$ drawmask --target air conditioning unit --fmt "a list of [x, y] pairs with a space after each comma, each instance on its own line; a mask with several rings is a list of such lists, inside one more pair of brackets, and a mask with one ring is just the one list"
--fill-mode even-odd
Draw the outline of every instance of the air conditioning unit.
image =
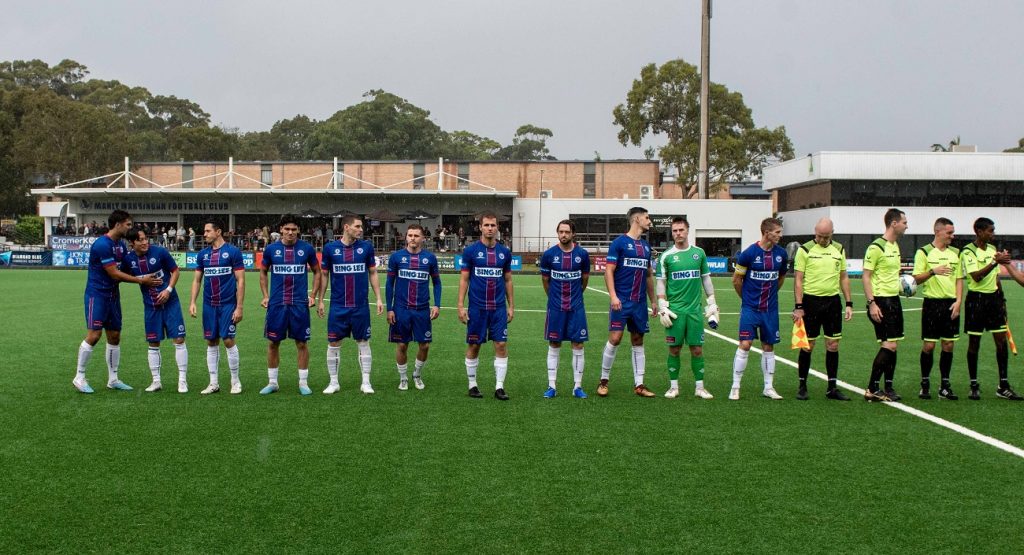
[[553, 190], [541, 190], [540, 193], [540, 198], [542, 199], [546, 199], [553, 198]]
[[653, 199], [653, 185], [641, 185], [640, 188], [640, 193], [639, 195], [640, 199]]

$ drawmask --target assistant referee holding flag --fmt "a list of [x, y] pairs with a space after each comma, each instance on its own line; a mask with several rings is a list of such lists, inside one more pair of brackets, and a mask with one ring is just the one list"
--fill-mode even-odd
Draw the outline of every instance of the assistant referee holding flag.
[[[830, 219], [822, 218], [815, 226], [815, 239], [800, 246], [795, 256], [795, 306], [792, 320], [804, 319], [809, 348], [801, 350], [798, 357], [799, 388], [796, 396], [797, 400], [808, 400], [807, 380], [816, 339], [823, 329], [826, 342], [825, 364], [828, 378], [826, 397], [834, 400], [849, 401], [847, 397], [836, 386], [839, 356], [839, 341], [842, 335], [842, 321], [851, 321], [853, 314], [850, 285], [846, 269], [845, 251], [842, 245], [832, 240], [834, 226]], [[840, 300], [840, 291], [845, 301], [845, 311]]]

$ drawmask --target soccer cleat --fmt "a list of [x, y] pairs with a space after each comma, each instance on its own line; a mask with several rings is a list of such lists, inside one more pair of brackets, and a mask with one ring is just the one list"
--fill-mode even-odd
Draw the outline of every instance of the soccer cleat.
[[219, 385], [210, 384], [200, 392], [202, 395], [206, 395], [218, 393], [220, 390]]
[[960, 398], [954, 393], [950, 387], [944, 387], [939, 390], [938, 395], [940, 400], [948, 400], [955, 401]]
[[279, 385], [271, 383], [266, 386], [260, 390], [259, 395], [266, 395], [276, 393], [279, 389]]
[[119, 380], [116, 380], [112, 382], [108, 382], [107, 387], [112, 390], [127, 391], [131, 391], [134, 389], [127, 384]]
[[509, 397], [503, 388], [499, 388], [495, 391], [494, 395], [497, 400], [505, 401], [509, 401]]
[[230, 394], [236, 395], [242, 393], [242, 386], [240, 381], [232, 381], [230, 390]]
[[73, 382], [74, 387], [79, 391], [86, 394], [90, 394], [94, 393], [93, 388], [84, 380], [80, 381], [76, 379]]
[[772, 400], [781, 400], [784, 398], [773, 389], [775, 388], [768, 388], [763, 390], [763, 396]]
[[301, 396], [308, 396], [312, 394], [312, 390], [306, 385], [299, 385], [298, 390]]
[[826, 392], [826, 398], [828, 399], [842, 401], [850, 401], [850, 398], [843, 393], [840, 389], [836, 388], [832, 388]]
[[697, 388], [694, 393], [695, 397], [700, 397], [698, 398], [709, 400], [714, 398], [712, 394], [704, 388]]
[[587, 399], [588, 397], [587, 395], [582, 388], [583, 387], [576, 387], [573, 391], [573, 395], [575, 398], [582, 399]]
[[177, 391], [181, 394], [188, 393], [188, 386], [186, 381], [180, 380], [179, 379]]
[[894, 402], [902, 400], [902, 398], [893, 388], [885, 389], [885, 393], [889, 398], [889, 400]]
[[980, 391], [980, 387], [976, 386], [971, 386], [971, 390], [968, 396], [969, 400], [981, 400]]
[[422, 378], [413, 376], [413, 379], [414, 385], [417, 390], [423, 390], [425, 387], [425, 385], [422, 379]]
[[728, 397], [730, 401], [731, 400], [739, 400], [740, 398], [740, 389], [738, 388], [732, 388]]
[[601, 397], [605, 397], [609, 395], [608, 379], [601, 379], [597, 388], [597, 395]]
[[872, 391], [870, 389], [866, 389], [864, 395], [865, 400], [869, 402], [892, 402], [893, 400], [886, 392], [882, 390]]
[[478, 387], [476, 386], [472, 386], [468, 391], [468, 396], [472, 398], [482, 398], [483, 396]]
[[323, 392], [326, 395], [330, 395], [336, 393], [340, 390], [340, 385], [336, 382], [331, 382]]
[[155, 380], [144, 390], [147, 392], [157, 392], [162, 389], [162, 385], [159, 380]]
[[678, 388], [671, 388], [663, 395], [667, 398], [673, 399], [678, 397], [679, 393], [679, 392]]
[[656, 396], [656, 394], [648, 389], [644, 384], [640, 384], [634, 387], [634, 391], [636, 395], [647, 398], [651, 398]]
[[926, 387], [922, 387], [919, 392], [918, 397], [924, 400], [928, 400], [932, 399], [930, 392], [930, 388]]
[[548, 387], [543, 394], [543, 398], [550, 399], [556, 397], [556, 389], [551, 387]]
[[404, 391], [408, 390], [408, 379], [400, 379], [398, 386], [399, 391]]
[[809, 400], [809, 396], [806, 387], [802, 386], [798, 388], [798, 391], [795, 397], [798, 400], [804, 401], [805, 400]]
[[1009, 400], [1014, 401], [1024, 401], [1024, 397], [1020, 396], [1009, 387], [997, 389], [996, 393], [998, 397]]
[[370, 383], [363, 383], [360, 387], [360, 391], [364, 394], [374, 394], [374, 391]]

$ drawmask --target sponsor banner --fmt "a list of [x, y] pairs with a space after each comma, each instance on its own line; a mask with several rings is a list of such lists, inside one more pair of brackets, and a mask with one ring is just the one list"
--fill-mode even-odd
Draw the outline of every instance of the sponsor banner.
[[243, 264], [246, 269], [256, 268], [256, 253], [248, 252], [243, 252], [242, 254]]
[[729, 273], [730, 270], [728, 257], [708, 257], [708, 261], [709, 269], [712, 274], [720, 274]]
[[9, 265], [14, 266], [52, 266], [53, 260], [52, 251], [9, 251]]
[[170, 252], [171, 256], [177, 266], [182, 269], [187, 268], [187, 257], [185, 252], [176, 251], [178, 252]]
[[49, 248], [55, 250], [76, 251], [81, 250], [88, 251], [92, 244], [99, 238], [94, 236], [59, 236], [51, 235], [48, 244]]
[[590, 257], [592, 268], [592, 273], [600, 272], [604, 272], [606, 268], [606, 256], [592, 256]]
[[[522, 271], [522, 257], [518, 255], [512, 255], [511, 267], [512, 271]], [[454, 269], [461, 269], [462, 265], [462, 255], [457, 253], [454, 257]], [[439, 261], [440, 266], [440, 257], [438, 257]]]
[[69, 251], [61, 250], [55, 250], [52, 254], [52, 262], [54, 266], [61, 267], [86, 267], [89, 263], [89, 252], [85, 250]]
[[10, 266], [11, 253], [9, 250], [4, 252], [0, 252], [0, 266]]
[[863, 259], [847, 259], [846, 266], [847, 272], [849, 276], [858, 276], [862, 275], [863, 271]]
[[455, 260], [456, 255], [446, 254], [435, 254], [438, 264], [439, 270], [456, 270], [457, 266]]

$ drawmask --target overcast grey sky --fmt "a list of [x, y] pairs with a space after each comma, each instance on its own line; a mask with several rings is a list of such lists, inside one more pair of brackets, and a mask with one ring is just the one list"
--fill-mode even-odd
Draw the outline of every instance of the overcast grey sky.
[[[446, 130], [465, 129], [508, 144], [516, 127], [527, 122], [552, 129], [551, 152], [559, 158], [642, 158], [642, 148], [620, 146], [610, 111], [622, 101], [643, 64], [680, 58], [699, 65], [700, 0], [476, 0], [292, 1], [140, 1], [66, 2], [7, 0], [0, 16], [0, 60], [40, 58], [52, 65], [67, 57], [89, 66], [93, 78], [111, 79], [199, 102], [216, 123], [245, 130], [267, 130], [275, 121], [302, 113], [318, 120], [359, 101], [366, 90], [382, 88], [430, 111], [435, 122]], [[712, 79], [742, 93], [759, 126], [785, 125], [798, 155], [819, 150], [923, 150], [957, 136], [987, 152], [1013, 147], [1024, 134], [1024, 3], [1017, 0], [716, 0], [712, 25]]]

